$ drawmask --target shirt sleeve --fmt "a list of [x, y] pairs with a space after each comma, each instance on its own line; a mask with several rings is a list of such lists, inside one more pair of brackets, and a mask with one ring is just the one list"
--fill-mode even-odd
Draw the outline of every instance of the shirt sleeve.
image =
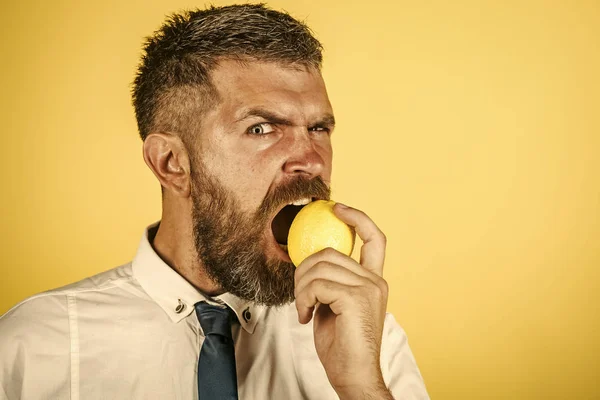
[[384, 324], [384, 329], [382, 341], [381, 357], [382, 371], [385, 382], [395, 399], [400, 400], [421, 400], [429, 398], [424, 382], [411, 350], [408, 343], [407, 337], [405, 332], [396, 321], [392, 314], [387, 313]]
[[70, 380], [68, 375], [69, 365], [69, 327], [64, 296], [42, 296], [26, 299], [0, 317], [0, 400], [35, 399], [67, 399]]

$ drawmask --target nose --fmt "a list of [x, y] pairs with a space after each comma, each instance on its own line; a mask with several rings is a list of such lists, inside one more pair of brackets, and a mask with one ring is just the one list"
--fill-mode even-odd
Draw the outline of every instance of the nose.
[[283, 166], [283, 170], [286, 174], [293, 175], [305, 175], [310, 179], [319, 175], [324, 171], [325, 163], [323, 156], [318, 152], [319, 148], [310, 136], [308, 131], [304, 130], [301, 132], [295, 132], [292, 136], [294, 140], [290, 140], [288, 152], [289, 156], [286, 160]]

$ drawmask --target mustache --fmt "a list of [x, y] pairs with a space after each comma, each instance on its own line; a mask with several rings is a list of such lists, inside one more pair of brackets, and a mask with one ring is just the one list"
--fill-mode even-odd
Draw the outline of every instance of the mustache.
[[293, 201], [304, 198], [316, 198], [326, 200], [330, 200], [331, 190], [319, 175], [314, 178], [310, 179], [303, 177], [299, 177], [279, 186], [272, 188], [267, 194], [257, 212], [261, 217], [267, 217], [271, 215], [283, 205], [287, 205]]

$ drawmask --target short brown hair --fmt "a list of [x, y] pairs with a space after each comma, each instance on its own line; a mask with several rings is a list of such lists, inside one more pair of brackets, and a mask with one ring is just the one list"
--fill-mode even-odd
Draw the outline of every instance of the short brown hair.
[[320, 69], [322, 61], [322, 46], [306, 25], [287, 14], [270, 9], [263, 4], [249, 4], [217, 7], [174, 14], [167, 18], [162, 27], [146, 40], [143, 55], [133, 84], [132, 97], [140, 135], [143, 141], [152, 132], [171, 132], [186, 136], [197, 127], [198, 116], [215, 102], [217, 93], [211, 82], [210, 73], [219, 59], [271, 61]]

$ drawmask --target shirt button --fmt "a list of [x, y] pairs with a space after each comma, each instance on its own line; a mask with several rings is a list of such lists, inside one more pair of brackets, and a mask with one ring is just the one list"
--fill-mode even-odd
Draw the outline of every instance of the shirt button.
[[175, 310], [176, 313], [178, 314], [184, 311], [186, 307], [186, 304], [181, 301], [183, 300], [179, 299], [178, 300], [178, 304]]

